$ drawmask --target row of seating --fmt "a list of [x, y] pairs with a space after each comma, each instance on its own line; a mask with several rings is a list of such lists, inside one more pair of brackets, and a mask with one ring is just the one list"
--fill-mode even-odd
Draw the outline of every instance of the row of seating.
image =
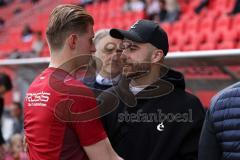
[[[198, 15], [194, 13], [194, 8], [199, 4], [199, 0], [194, 1], [186, 0], [179, 0], [182, 12], [181, 19], [173, 23], [162, 23], [160, 24], [167, 32], [169, 36], [170, 46], [171, 51], [207, 50], [216, 49], [225, 49], [240, 48], [240, 30], [238, 26], [240, 23], [240, 16], [238, 15], [231, 17], [225, 14], [233, 7], [235, 0], [212, 0], [207, 9], [203, 9], [201, 13]], [[42, 7], [39, 3], [39, 11], [37, 5], [33, 13], [31, 11], [32, 16], [23, 17], [21, 21], [17, 21], [16, 24], [7, 28], [4, 33], [0, 33], [0, 51], [9, 52], [17, 48], [24, 51], [31, 49], [31, 43], [23, 43], [21, 40], [21, 32], [24, 24], [28, 23], [36, 31], [41, 30], [44, 34], [51, 9], [58, 4], [63, 3], [77, 3], [80, 1], [74, 0], [62, 0], [51, 3]], [[144, 12], [123, 12], [122, 7], [125, 1], [123, 0], [110, 0], [107, 2], [86, 6], [86, 10], [95, 18], [95, 25], [94, 27], [95, 31], [104, 28], [115, 28], [128, 29], [136, 20], [144, 18], [146, 16]], [[10, 7], [14, 8], [15, 3]], [[44, 55], [48, 55], [45, 52]], [[1, 14], [2, 9], [0, 9]]]

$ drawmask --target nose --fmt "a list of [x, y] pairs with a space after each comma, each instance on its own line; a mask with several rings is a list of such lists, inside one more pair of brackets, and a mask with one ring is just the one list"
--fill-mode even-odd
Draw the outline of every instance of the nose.
[[120, 57], [121, 63], [125, 64], [127, 60], [127, 56], [126, 51], [123, 51]]
[[119, 50], [115, 51], [116, 52], [112, 55], [112, 59], [115, 61], [118, 61], [120, 59], [122, 52], [123, 51], [117, 51]]

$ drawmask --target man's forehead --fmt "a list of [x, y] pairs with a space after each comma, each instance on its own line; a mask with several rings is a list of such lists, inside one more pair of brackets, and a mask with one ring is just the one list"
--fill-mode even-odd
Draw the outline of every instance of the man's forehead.
[[133, 45], [142, 45], [146, 43], [142, 43], [134, 41], [133, 41], [129, 39], [124, 38], [122, 41], [124, 43], [129, 43]]

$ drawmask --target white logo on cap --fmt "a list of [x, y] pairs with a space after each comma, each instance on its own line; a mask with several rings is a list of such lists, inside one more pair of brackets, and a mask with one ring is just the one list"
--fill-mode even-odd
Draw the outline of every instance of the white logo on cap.
[[140, 20], [135, 23], [129, 28], [134, 29], [135, 29], [137, 24], [139, 24], [139, 21], [140, 21]]

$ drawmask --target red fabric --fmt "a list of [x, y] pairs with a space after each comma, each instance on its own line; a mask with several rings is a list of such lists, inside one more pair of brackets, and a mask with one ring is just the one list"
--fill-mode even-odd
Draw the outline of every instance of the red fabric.
[[[80, 82], [75, 80], [64, 71], [59, 69], [52, 68], [48, 68], [36, 78], [30, 86], [25, 98], [24, 107], [24, 127], [28, 145], [28, 151], [30, 159], [35, 160], [62, 160], [66, 159], [77, 160], [86, 160], [88, 159], [82, 147], [85, 146], [94, 144], [106, 138], [106, 135], [101, 122], [97, 117], [99, 116], [97, 111], [96, 100], [92, 91]], [[89, 110], [94, 110], [95, 112], [87, 114]], [[89, 118], [91, 116], [96, 118]]]

